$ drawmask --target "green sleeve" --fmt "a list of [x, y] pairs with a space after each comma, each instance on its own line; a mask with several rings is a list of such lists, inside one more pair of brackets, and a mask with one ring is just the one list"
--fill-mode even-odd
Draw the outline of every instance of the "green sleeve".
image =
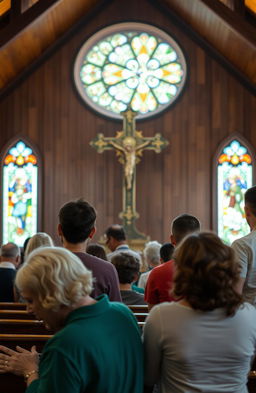
[[39, 374], [40, 378], [32, 382], [27, 389], [25, 393], [79, 393], [85, 389], [85, 375], [83, 375], [83, 380], [82, 380], [77, 368], [72, 360], [70, 359], [62, 353], [56, 350], [52, 350], [43, 355], [41, 362], [40, 361]]

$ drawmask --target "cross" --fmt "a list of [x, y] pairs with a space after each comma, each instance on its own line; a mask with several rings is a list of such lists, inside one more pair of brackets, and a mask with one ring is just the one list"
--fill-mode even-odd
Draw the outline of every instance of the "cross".
[[119, 215], [123, 221], [123, 225], [129, 239], [146, 239], [147, 237], [136, 229], [135, 220], [140, 216], [136, 211], [136, 165], [140, 160], [144, 150], [154, 150], [156, 153], [160, 153], [163, 148], [167, 146], [169, 142], [158, 133], [153, 137], [143, 137], [142, 131], [136, 131], [135, 118], [137, 113], [129, 109], [123, 113], [123, 130], [117, 132], [115, 137], [106, 137], [101, 133], [96, 136], [89, 144], [96, 149], [98, 153], [102, 153], [106, 150], [115, 149], [119, 161], [123, 166], [124, 170], [123, 183], [123, 210]]

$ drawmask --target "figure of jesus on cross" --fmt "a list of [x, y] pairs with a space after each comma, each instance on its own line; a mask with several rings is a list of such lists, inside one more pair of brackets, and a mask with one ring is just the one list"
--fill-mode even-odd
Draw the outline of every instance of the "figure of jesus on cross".
[[95, 147], [99, 153], [103, 153], [106, 150], [115, 149], [115, 150], [120, 162], [124, 168], [123, 191], [123, 210], [120, 215], [123, 220], [123, 225], [129, 238], [132, 239], [144, 239], [147, 237], [138, 231], [135, 225], [135, 221], [138, 217], [135, 204], [136, 180], [136, 165], [140, 160], [144, 150], [153, 150], [157, 153], [160, 153], [163, 148], [168, 145], [168, 141], [163, 138], [159, 133], [152, 137], [143, 137], [141, 131], [136, 131], [135, 122], [136, 112], [129, 109], [123, 113], [123, 131], [118, 131], [115, 137], [106, 137], [102, 134], [98, 134], [95, 139], [90, 142], [91, 146]]

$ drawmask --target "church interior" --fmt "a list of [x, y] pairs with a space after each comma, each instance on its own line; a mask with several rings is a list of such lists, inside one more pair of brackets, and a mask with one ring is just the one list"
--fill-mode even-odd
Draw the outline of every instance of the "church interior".
[[[256, 237], [240, 246], [247, 236], [255, 236], [256, 214], [256, 0], [0, 0], [0, 144], [1, 166], [0, 233], [1, 240], [0, 271], [0, 296], [6, 271], [12, 269], [11, 300], [0, 300], [0, 393], [72, 393], [79, 392], [110, 393], [164, 393], [213, 392], [252, 393], [256, 391], [256, 363], [254, 359], [256, 344]], [[20, 248], [38, 234], [46, 238], [43, 247], [22, 255], [26, 263], [20, 265]], [[84, 247], [90, 237], [101, 246], [102, 258], [98, 259]], [[155, 291], [164, 288], [166, 298], [153, 299], [155, 273], [158, 281]], [[166, 353], [174, 353], [172, 376], [169, 371]], [[172, 247], [165, 261], [159, 254], [163, 245]], [[156, 264], [150, 253], [150, 246], [157, 248], [159, 256]], [[72, 224], [81, 220], [83, 208], [86, 217], [79, 228]], [[159, 341], [170, 344], [167, 351], [160, 349]], [[148, 264], [146, 273], [141, 267], [141, 257]], [[130, 301], [132, 291], [136, 292], [138, 303]], [[143, 344], [145, 359], [145, 378], [143, 372]], [[83, 227], [81, 238], [75, 231]], [[139, 286], [144, 273], [145, 284]]]
[[152, 137], [158, 133], [169, 143], [159, 154], [146, 149], [136, 167], [136, 210], [140, 216], [135, 222], [138, 230], [150, 238], [161, 242], [168, 241], [171, 219], [182, 213], [190, 213], [199, 218], [205, 230], [217, 230], [218, 223], [217, 182], [218, 157], [224, 147], [234, 140], [245, 146], [252, 157], [252, 165], [254, 169], [256, 138], [255, 128], [256, 118], [255, 79], [255, 15], [252, 2], [251, 9], [237, 1], [222, 1], [198, 0], [188, 1], [182, 0], [98, 1], [94, 0], [72, 1], [22, 1], [5, 13], [2, 9], [1, 23], [0, 84], [0, 135], [2, 170], [4, 158], [9, 148], [21, 139], [36, 153], [38, 165], [37, 229], [48, 233], [59, 243], [56, 231], [58, 210], [65, 202], [82, 197], [89, 201], [97, 209], [97, 233], [95, 239], [99, 240], [106, 228], [113, 223], [123, 223], [118, 214], [123, 210], [122, 189], [123, 169], [114, 150], [100, 154], [89, 144], [100, 132], [106, 137], [114, 137], [122, 128], [122, 119], [113, 118], [101, 113], [85, 103], [74, 84], [74, 66], [76, 57], [82, 45], [99, 30], [120, 23], [134, 22], [152, 25], [162, 30], [177, 42], [183, 53], [186, 64], [186, 76], [183, 88], [176, 100], [159, 113], [136, 121], [136, 130], [142, 131], [143, 136]]

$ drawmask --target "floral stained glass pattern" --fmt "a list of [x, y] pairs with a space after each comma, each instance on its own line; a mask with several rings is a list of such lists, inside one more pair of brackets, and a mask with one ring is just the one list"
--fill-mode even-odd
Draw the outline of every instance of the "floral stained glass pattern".
[[153, 32], [147, 30], [147, 25], [132, 23], [131, 30], [125, 30], [128, 24], [118, 25], [115, 32], [111, 34], [108, 29], [104, 29], [100, 39], [91, 39], [91, 45], [87, 42], [78, 55], [75, 66], [75, 82], [82, 98], [95, 109], [110, 117], [120, 117], [120, 113], [130, 107], [139, 114], [138, 118], [147, 117], [163, 110], [177, 98], [181, 91], [185, 82], [186, 66], [184, 57], [180, 49], [174, 40], [166, 34], [155, 28]]
[[32, 236], [37, 230], [37, 208], [38, 192], [37, 188], [38, 176], [38, 172], [37, 159], [30, 147], [26, 146], [23, 141], [19, 141], [14, 146], [10, 148], [4, 159], [3, 176], [3, 243], [13, 242], [20, 246], [22, 246], [26, 238]]
[[249, 227], [246, 221], [244, 211], [244, 194], [246, 190], [252, 186], [252, 160], [247, 148], [241, 145], [238, 140], [233, 140], [229, 145], [224, 148], [218, 159], [218, 234], [227, 244], [231, 244], [234, 240], [243, 236], [249, 233]]

